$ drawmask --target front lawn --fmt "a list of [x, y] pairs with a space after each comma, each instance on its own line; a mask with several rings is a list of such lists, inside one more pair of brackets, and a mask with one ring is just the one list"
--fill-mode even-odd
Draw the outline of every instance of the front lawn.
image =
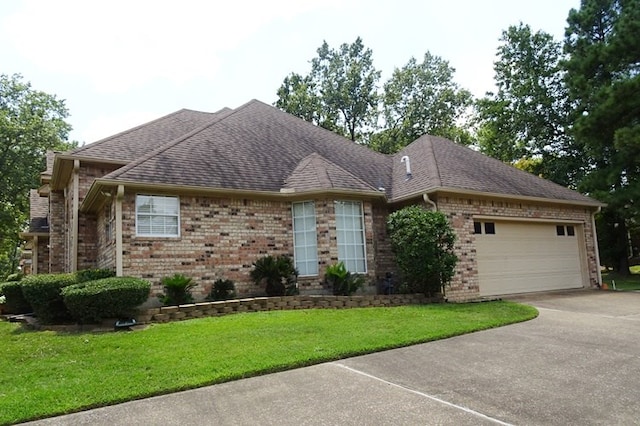
[[602, 274], [603, 283], [607, 283], [608, 289], [613, 289], [614, 287], [613, 285], [615, 281], [615, 289], [618, 290], [623, 290], [627, 291], [640, 290], [640, 266], [631, 266], [630, 269], [631, 275], [627, 276], [623, 276], [612, 272], [607, 272]]
[[63, 333], [23, 331], [18, 324], [0, 322], [0, 425], [52, 416], [144, 397], [166, 393], [398, 347], [431, 341], [480, 330], [532, 319], [538, 314], [534, 307], [502, 301], [469, 304], [440, 304], [386, 308], [366, 308], [335, 310], [304, 310], [249, 313], [153, 325], [143, 331], [94, 334], [90, 333]]

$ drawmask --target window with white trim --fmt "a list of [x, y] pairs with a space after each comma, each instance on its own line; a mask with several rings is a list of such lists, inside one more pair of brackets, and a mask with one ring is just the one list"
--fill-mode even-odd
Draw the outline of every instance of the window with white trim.
[[318, 256], [317, 241], [316, 220], [315, 205], [312, 201], [292, 203], [293, 228], [294, 244], [294, 258], [295, 266], [301, 276], [309, 276], [318, 275]]
[[175, 237], [179, 236], [180, 216], [179, 218], [180, 207], [179, 198], [172, 196], [144, 195], [136, 195], [136, 236], [164, 237]]
[[367, 273], [364, 231], [364, 220], [362, 202], [344, 201], [335, 201], [335, 211], [338, 253], [338, 257], [340, 261], [344, 262], [347, 270], [353, 273]]
[[108, 243], [112, 241], [114, 236], [114, 224], [115, 220], [114, 203], [109, 203], [105, 205], [104, 217], [105, 215], [105, 241]]

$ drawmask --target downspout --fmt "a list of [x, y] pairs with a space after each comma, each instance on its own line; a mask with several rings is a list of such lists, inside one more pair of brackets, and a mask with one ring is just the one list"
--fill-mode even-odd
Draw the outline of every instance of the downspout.
[[123, 229], [122, 218], [122, 204], [124, 197], [124, 185], [118, 185], [115, 201], [115, 238], [116, 246], [115, 250], [116, 276], [123, 276], [123, 242], [122, 233]]
[[593, 235], [595, 252], [597, 272], [597, 285], [600, 289], [602, 286], [602, 279], [600, 259], [599, 252], [599, 247], [597, 237], [597, 233], [595, 219], [595, 215], [601, 211], [601, 206], [598, 206], [597, 210], [592, 213], [591, 218], [592, 233]]
[[432, 206], [433, 211], [438, 211], [438, 209], [437, 205], [434, 201], [430, 199], [428, 194], [424, 192], [423, 196], [423, 200], [428, 204]]
[[71, 268], [71, 272], [77, 272], [78, 244], [79, 206], [79, 176], [80, 160], [74, 160], [73, 173], [73, 197], [72, 204], [73, 202], [72, 211], [73, 215], [72, 222], [72, 245]]
[[32, 266], [31, 271], [34, 275], [38, 273], [38, 237], [36, 234], [33, 238], [32, 243], [33, 244], [32, 251]]

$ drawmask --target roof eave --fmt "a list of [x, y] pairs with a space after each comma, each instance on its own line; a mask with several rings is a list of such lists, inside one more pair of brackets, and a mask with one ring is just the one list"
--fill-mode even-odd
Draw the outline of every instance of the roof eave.
[[470, 196], [482, 198], [487, 198], [520, 201], [524, 201], [541, 204], [540, 203], [559, 205], [563, 205], [582, 206], [597, 209], [607, 205], [595, 200], [584, 200], [586, 201], [528, 196], [515, 194], [505, 194], [447, 187], [441, 187], [413, 193], [400, 197], [391, 199], [390, 202], [395, 203], [406, 201], [417, 197], [421, 197], [425, 193], [431, 195], [446, 195], [448, 194], [460, 196]]
[[39, 237], [44, 237], [49, 238], [49, 233], [47, 232], [32, 232], [26, 231], [28, 232], [21, 232], [18, 234], [21, 239], [25, 240], [29, 240], [36, 236]]
[[80, 207], [80, 211], [84, 213], [95, 212], [109, 196], [107, 190], [122, 185], [127, 188], [139, 191], [150, 191], [162, 193], [232, 197], [239, 198], [272, 199], [291, 200], [291, 201], [307, 199], [313, 197], [331, 195], [356, 199], [369, 199], [373, 198], [386, 199], [385, 193], [380, 191], [337, 189], [320, 189], [297, 191], [293, 190], [279, 191], [264, 191], [227, 188], [220, 188], [167, 184], [149, 183], [98, 178], [93, 182]]
[[83, 163], [103, 164], [116, 165], [124, 166], [128, 163], [120, 160], [105, 159], [96, 157], [80, 156], [68, 154], [57, 154], [54, 161], [53, 170], [50, 181], [51, 190], [63, 190], [70, 178], [73, 168], [73, 164], [76, 159]]

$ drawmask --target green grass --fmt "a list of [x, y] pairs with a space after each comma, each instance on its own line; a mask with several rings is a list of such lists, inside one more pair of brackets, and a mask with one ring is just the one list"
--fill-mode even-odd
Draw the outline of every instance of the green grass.
[[615, 281], [615, 286], [616, 290], [631, 291], [640, 290], [640, 266], [631, 266], [630, 269], [631, 275], [627, 276], [623, 276], [613, 272], [607, 272], [602, 274], [603, 283], [607, 283], [609, 289], [613, 289], [613, 281]]
[[487, 302], [468, 304], [441, 304], [384, 308], [367, 308], [336, 310], [305, 310], [250, 313], [153, 325], [144, 330], [126, 333], [62, 333], [25, 331], [17, 324], [0, 321], [0, 425], [52, 416], [144, 397], [217, 383], [398, 347], [435, 340], [530, 319], [537, 315], [535, 308], [508, 302]]

